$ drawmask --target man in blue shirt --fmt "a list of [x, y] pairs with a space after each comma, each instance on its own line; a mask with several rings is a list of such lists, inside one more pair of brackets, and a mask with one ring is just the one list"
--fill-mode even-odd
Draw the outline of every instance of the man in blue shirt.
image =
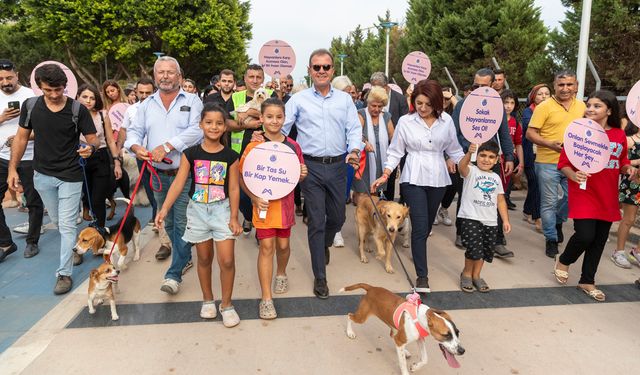
[[[132, 151], [139, 160], [152, 160], [159, 175], [162, 186], [161, 192], [153, 192], [159, 208], [163, 204], [170, 186], [178, 171], [182, 153], [185, 149], [199, 143], [203, 136], [199, 125], [203, 104], [195, 94], [186, 93], [181, 87], [181, 70], [178, 62], [174, 57], [162, 56], [154, 64], [154, 76], [158, 90], [141, 103], [137, 111], [135, 119], [127, 130], [127, 139], [124, 146]], [[191, 257], [191, 245], [182, 240], [186, 225], [186, 209], [189, 199], [188, 192], [191, 184], [189, 180], [165, 219], [165, 229], [172, 243], [173, 252], [171, 265], [165, 275], [161, 290], [169, 294], [178, 294], [182, 271]], [[171, 164], [161, 163], [165, 157], [171, 159]], [[158, 188], [157, 181], [154, 181], [154, 189]]]
[[362, 129], [350, 94], [332, 88], [330, 83], [334, 73], [333, 56], [327, 49], [320, 49], [312, 52], [309, 61], [308, 72], [313, 81], [313, 86], [292, 96], [286, 105], [286, 120], [282, 130], [287, 135], [295, 122], [298, 132], [297, 141], [301, 147], [308, 170], [308, 176], [301, 184], [309, 217], [308, 228], [308, 239], [314, 276], [314, 293], [318, 298], [325, 299], [330, 295], [326, 278], [326, 266], [329, 262], [329, 249], [336, 233], [340, 231], [345, 219], [346, 161], [357, 169], [362, 147]]

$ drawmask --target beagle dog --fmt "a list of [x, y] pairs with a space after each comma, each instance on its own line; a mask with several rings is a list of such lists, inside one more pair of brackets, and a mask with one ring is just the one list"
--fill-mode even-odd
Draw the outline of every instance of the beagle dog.
[[112, 264], [104, 263], [92, 270], [89, 276], [88, 299], [88, 307], [90, 315], [95, 313], [94, 300], [97, 304], [101, 304], [105, 299], [109, 301], [110, 305], [112, 321], [113, 319], [115, 321], [119, 319], [116, 309], [113, 284], [117, 283], [119, 271]]
[[[406, 223], [409, 213], [409, 208], [405, 205], [390, 201], [379, 200], [377, 197], [372, 197], [377, 209], [380, 214], [380, 218], [376, 218], [377, 214], [371, 199], [361, 199], [358, 203], [355, 213], [356, 224], [359, 243], [360, 261], [364, 263], [368, 263], [368, 259], [364, 251], [371, 252], [366, 246], [367, 239], [369, 234], [373, 234], [373, 238], [377, 249], [376, 258], [377, 260], [385, 259], [385, 269], [387, 273], [393, 273], [394, 270], [391, 264], [392, 249], [392, 244], [395, 240], [399, 232], [404, 233], [408, 231]], [[388, 231], [392, 242], [387, 237], [386, 231]], [[405, 236], [405, 242], [409, 236]]]
[[[135, 254], [133, 260], [138, 261], [140, 257], [140, 252], [139, 237], [141, 230], [141, 226], [140, 222], [134, 215], [132, 209], [126, 218], [122, 218], [115, 224], [105, 228], [98, 228], [90, 226], [82, 230], [78, 235], [77, 242], [73, 250], [77, 254], [82, 255], [88, 251], [92, 251], [94, 255], [103, 254], [108, 254], [112, 247], [118, 230], [123, 220], [124, 220], [123, 228], [110, 259], [106, 260], [116, 265], [119, 270], [126, 269], [125, 259], [128, 254], [128, 243], [132, 246]], [[125, 198], [117, 198], [125, 201], [129, 204], [129, 200]]]
[[[346, 333], [349, 338], [355, 339], [356, 335], [352, 328], [352, 322], [363, 324], [370, 315], [375, 315], [391, 329], [390, 335], [394, 339], [401, 372], [405, 375], [418, 370], [428, 362], [425, 339], [430, 334], [438, 343], [443, 355], [451, 367], [456, 368], [461, 367], [454, 356], [464, 354], [465, 350], [460, 342], [458, 329], [446, 312], [434, 309], [420, 303], [419, 298], [415, 299], [411, 295], [404, 299], [384, 288], [376, 287], [364, 283], [360, 283], [342, 288], [340, 292], [362, 289], [366, 291], [355, 313], [348, 313]], [[421, 356], [420, 361], [407, 367], [407, 359], [410, 355], [405, 345], [417, 341]]]

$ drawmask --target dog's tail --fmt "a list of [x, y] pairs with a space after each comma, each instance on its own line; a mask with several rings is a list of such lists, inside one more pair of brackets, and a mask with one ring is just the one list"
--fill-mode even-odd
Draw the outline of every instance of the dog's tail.
[[[130, 199], [123, 197], [118, 197], [113, 199], [115, 200], [113, 201], [120, 201], [124, 202], [128, 205], [131, 203]], [[133, 204], [130, 210], [128, 216], [132, 216], [134, 213], [134, 207]]]
[[372, 286], [368, 284], [364, 283], [359, 283], [357, 284], [351, 285], [340, 289], [339, 292], [351, 291], [357, 289], [364, 289], [365, 291], [369, 291], [369, 290]]

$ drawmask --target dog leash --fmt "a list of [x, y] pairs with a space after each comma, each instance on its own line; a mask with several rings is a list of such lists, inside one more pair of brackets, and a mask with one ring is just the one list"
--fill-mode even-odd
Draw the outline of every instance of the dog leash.
[[[89, 189], [88, 178], [86, 172], [87, 158], [80, 157], [78, 162], [82, 169], [83, 173], [85, 190], [89, 207], [89, 211], [92, 218], [92, 222], [88, 225], [99, 230], [97, 223], [97, 218], [92, 207], [92, 203], [91, 195]], [[82, 145], [78, 145], [78, 149], [84, 146]], [[101, 234], [105, 234], [102, 231]]]
[[[375, 212], [377, 219], [383, 228], [387, 238], [390, 243], [405, 274], [407, 280], [411, 288], [412, 293], [416, 293], [415, 286], [411, 279], [407, 270], [403, 262], [400, 257], [399, 252], [391, 238], [391, 236], [387, 229], [385, 224], [382, 222], [381, 215], [373, 198], [369, 186], [366, 190], [366, 193], [371, 202]], [[362, 181], [362, 175], [358, 167], [355, 171], [361, 181]]]
[[[110, 263], [111, 256], [117, 243], [117, 241], [122, 231], [124, 224], [133, 204], [135, 196], [138, 190], [144, 174], [145, 168], [150, 172], [149, 183], [152, 191], [156, 192], [160, 192], [162, 189], [162, 184], [157, 172], [149, 160], [144, 160], [142, 166], [141, 170], [140, 168], [139, 176], [133, 191], [126, 209], [125, 213], [115, 237], [111, 248], [109, 254], [105, 259], [105, 262]], [[153, 181], [154, 175], [158, 182], [159, 186], [157, 190], [153, 188]], [[171, 160], [167, 159], [162, 161], [169, 164], [171, 164], [165, 160]], [[153, 154], [149, 153], [149, 158], [151, 158]]]

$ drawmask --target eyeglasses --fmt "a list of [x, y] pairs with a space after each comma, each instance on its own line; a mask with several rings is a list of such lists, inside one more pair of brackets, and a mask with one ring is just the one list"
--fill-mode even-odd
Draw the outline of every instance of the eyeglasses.
[[481, 87], [489, 87], [489, 85], [481, 84], [483, 85], [477, 84], [474, 83], [471, 87], [472, 90], [475, 90]]
[[328, 64], [324, 64], [326, 65], [313, 65], [312, 68], [315, 72], [319, 72], [321, 68], [325, 71], [325, 72], [330, 70], [332, 67], [332, 65]]
[[0, 63], [0, 69], [3, 70], [13, 70], [14, 68], [14, 64], [9, 62], [2, 62], [4, 63]]

